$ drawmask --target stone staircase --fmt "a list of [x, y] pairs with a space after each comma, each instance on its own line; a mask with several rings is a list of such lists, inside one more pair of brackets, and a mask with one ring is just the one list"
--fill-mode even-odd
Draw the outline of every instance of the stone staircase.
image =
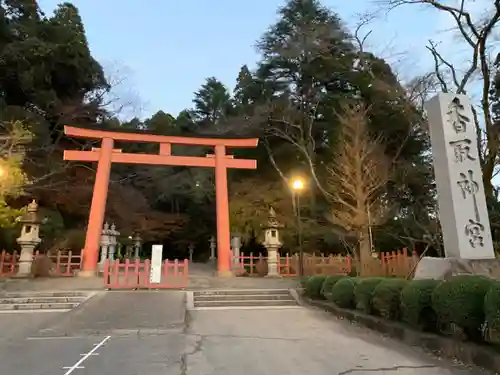
[[[285, 308], [294, 308], [299, 307], [297, 300], [293, 297], [288, 289], [242, 289], [234, 290], [216, 290], [196, 291], [192, 292], [192, 297], [191, 308], [196, 310], [219, 309], [262, 309]], [[190, 299], [188, 295], [188, 305]]]
[[42, 311], [49, 312], [63, 312], [72, 310], [88, 299], [95, 293], [89, 292], [67, 291], [62, 291], [60, 292], [16, 292], [0, 294], [0, 313], [38, 312]]

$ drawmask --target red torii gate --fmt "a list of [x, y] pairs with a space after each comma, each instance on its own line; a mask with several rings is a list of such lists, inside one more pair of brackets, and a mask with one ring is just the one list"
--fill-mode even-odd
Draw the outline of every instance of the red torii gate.
[[[64, 150], [64, 160], [71, 161], [98, 162], [96, 175], [83, 254], [83, 269], [80, 273], [81, 276], [91, 276], [96, 275], [99, 252], [101, 232], [104, 220], [111, 166], [114, 163], [208, 167], [215, 167], [218, 264], [218, 272], [220, 276], [231, 275], [229, 211], [227, 176], [227, 168], [248, 169], [257, 169], [256, 160], [240, 159], [235, 159], [230, 155], [226, 155], [226, 148], [242, 148], [257, 147], [258, 138], [242, 139], [197, 138], [121, 132], [89, 129], [69, 126], [65, 126], [64, 131], [67, 136], [91, 139], [101, 139], [101, 148], [94, 148], [90, 151], [70, 150]], [[159, 154], [150, 154], [123, 153], [120, 149], [113, 149], [115, 141], [120, 141], [159, 144]], [[214, 147], [215, 154], [204, 157], [180, 156], [171, 154], [171, 144], [198, 146], [210, 146]]]

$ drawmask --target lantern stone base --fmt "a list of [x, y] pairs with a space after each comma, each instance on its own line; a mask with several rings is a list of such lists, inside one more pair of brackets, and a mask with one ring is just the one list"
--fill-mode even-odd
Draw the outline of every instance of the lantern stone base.
[[268, 254], [268, 271], [266, 276], [264, 277], [271, 278], [280, 278], [279, 269], [278, 270], [279, 254], [278, 252], [279, 248], [278, 246], [269, 246], [268, 244], [267, 248]]
[[34, 250], [40, 241], [22, 241], [18, 239], [18, 242], [21, 247], [21, 251], [19, 261], [18, 271], [16, 275], [18, 277], [31, 277], [31, 271], [33, 260], [33, 256]]
[[470, 259], [423, 257], [420, 261], [416, 268], [414, 279], [426, 279], [445, 280], [453, 276], [462, 275], [475, 275], [488, 277], [493, 279], [500, 280], [500, 259]]

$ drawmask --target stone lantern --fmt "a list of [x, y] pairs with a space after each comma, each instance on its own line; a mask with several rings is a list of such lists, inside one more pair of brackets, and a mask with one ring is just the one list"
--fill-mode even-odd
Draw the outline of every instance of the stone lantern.
[[108, 252], [111, 241], [110, 240], [110, 233], [109, 224], [105, 221], [101, 234], [100, 243], [101, 251], [101, 255], [99, 265], [102, 271], [105, 262], [108, 257]]
[[231, 244], [233, 260], [233, 266], [238, 267], [240, 263], [240, 261], [241, 237], [237, 234], [233, 234], [232, 238], [231, 239]]
[[17, 276], [29, 276], [31, 273], [31, 268], [33, 260], [33, 254], [34, 250], [42, 241], [40, 237], [39, 238], [40, 225], [46, 222], [46, 219], [40, 217], [38, 211], [38, 205], [34, 199], [28, 206], [27, 213], [16, 221], [22, 224], [21, 235], [17, 238], [17, 242], [20, 246], [21, 250], [19, 262], [19, 267]]
[[112, 261], [114, 260], [117, 246], [117, 238], [120, 234], [121, 233], [116, 230], [116, 225], [113, 223], [110, 228], [108, 233], [110, 245], [109, 246], [109, 251], [108, 258]]
[[138, 232], [136, 233], [132, 239], [133, 243], [134, 251], [134, 259], [139, 259], [139, 254], [142, 244], [142, 239]]
[[280, 277], [279, 272], [278, 264], [279, 260], [279, 250], [282, 245], [279, 238], [279, 229], [284, 227], [276, 220], [276, 214], [272, 206], [269, 211], [268, 218], [268, 222], [264, 229], [265, 229], [264, 236], [264, 240], [263, 244], [266, 248], [268, 252], [268, 272], [267, 277]]
[[194, 244], [190, 243], [192, 244], [189, 244], [188, 248], [189, 258], [189, 262], [192, 263], [193, 261], [194, 247], [195, 249]]
[[216, 248], [216, 240], [214, 236], [211, 236], [209, 240], [210, 252], [210, 258], [209, 258], [211, 262], [214, 262], [216, 258], [215, 254]]

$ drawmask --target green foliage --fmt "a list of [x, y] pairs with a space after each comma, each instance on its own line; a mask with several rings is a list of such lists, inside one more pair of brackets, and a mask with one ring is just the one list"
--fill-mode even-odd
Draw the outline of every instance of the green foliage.
[[500, 344], [500, 282], [494, 281], [485, 297], [484, 305], [484, 309], [486, 324], [487, 331], [488, 335], [487, 339], [491, 342], [496, 344]]
[[371, 314], [373, 310], [372, 300], [374, 291], [376, 286], [384, 280], [384, 278], [374, 277], [372, 278], [362, 278], [356, 286], [354, 292], [355, 296], [356, 308], [357, 309], [366, 313]]
[[299, 283], [301, 287], [305, 288], [307, 284], [307, 282], [309, 278], [308, 276], [304, 276], [299, 279]]
[[346, 277], [343, 275], [334, 275], [326, 277], [321, 290], [321, 293], [325, 299], [330, 299], [333, 286], [340, 280]]
[[436, 328], [436, 314], [432, 307], [432, 295], [434, 291], [441, 282], [437, 280], [430, 280], [414, 280], [408, 283], [401, 292], [401, 308], [402, 320], [411, 326], [426, 331], [434, 331]]
[[194, 112], [200, 121], [205, 125], [214, 125], [219, 121], [225, 119], [229, 112], [231, 103], [230, 100], [230, 95], [226, 87], [218, 80], [214, 77], [206, 78], [206, 81], [199, 90], [195, 93], [195, 97], [193, 101], [195, 105], [195, 110]]
[[344, 308], [355, 308], [355, 287], [359, 281], [357, 278], [345, 277], [340, 280], [336, 282], [332, 289], [330, 299], [333, 302], [339, 307]]
[[0, 227], [5, 228], [10, 228], [14, 226], [17, 218], [23, 214], [24, 210], [11, 207], [7, 204], [7, 200], [15, 198], [22, 194], [26, 184], [28, 183], [28, 179], [23, 169], [23, 164], [25, 153], [25, 145], [32, 140], [32, 134], [21, 121], [14, 121], [10, 123], [1, 123], [0, 160]]
[[384, 318], [392, 320], [399, 320], [400, 316], [400, 308], [401, 292], [408, 283], [408, 281], [404, 279], [388, 279], [379, 283], [374, 289], [372, 301], [374, 311]]
[[310, 297], [314, 299], [323, 299], [323, 295], [321, 293], [322, 288], [323, 284], [326, 279], [326, 276], [315, 275], [317, 276], [312, 276], [307, 280], [306, 285], [306, 294]]
[[478, 339], [481, 335], [481, 327], [485, 320], [484, 307], [484, 301], [486, 293], [490, 290], [492, 284], [492, 280], [479, 276], [472, 276], [467, 275], [453, 277], [441, 283], [434, 291], [432, 297], [432, 307], [437, 314], [439, 323], [449, 326], [454, 324], [461, 328], [468, 337], [472, 339]]

